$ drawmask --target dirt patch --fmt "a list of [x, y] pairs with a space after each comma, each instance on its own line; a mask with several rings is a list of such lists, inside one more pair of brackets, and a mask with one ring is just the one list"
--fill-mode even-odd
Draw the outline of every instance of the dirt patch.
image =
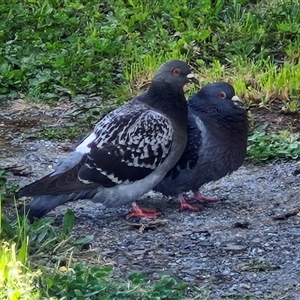
[[[201, 191], [208, 195], [221, 197], [221, 202], [206, 204], [204, 210], [197, 213], [187, 212], [179, 212], [177, 200], [164, 198], [159, 194], [151, 192], [143, 197], [143, 205], [155, 206], [163, 212], [164, 216], [152, 224], [139, 220], [128, 220], [124, 218], [128, 208], [106, 209], [101, 205], [86, 201], [79, 201], [59, 207], [48, 215], [57, 215], [58, 225], [64, 212], [69, 206], [76, 211], [76, 224], [74, 230], [75, 236], [95, 235], [91, 250], [82, 253], [77, 259], [114, 264], [116, 275], [123, 277], [134, 272], [143, 272], [156, 279], [163, 273], [171, 274], [189, 282], [192, 289], [205, 285], [211, 290], [210, 299], [221, 299], [228, 297], [239, 299], [237, 295], [243, 296], [250, 295], [258, 299], [300, 299], [300, 217], [299, 213], [300, 201], [300, 161], [275, 163], [258, 166], [246, 165], [230, 176], [204, 186]], [[47, 109], [36, 107], [31, 107], [20, 110], [13, 110], [9, 106], [0, 112], [0, 133], [3, 138], [0, 144], [0, 152], [1, 166], [18, 163], [22, 163], [33, 171], [28, 177], [14, 177], [9, 179], [22, 186], [52, 171], [68, 153], [66, 145], [72, 146], [71, 140], [59, 142], [22, 138], [25, 134], [59, 122], [59, 117], [66, 108]], [[252, 112], [253, 116], [252, 122], [261, 124], [268, 123], [273, 130], [287, 129], [291, 125], [298, 130], [298, 116], [282, 114], [277, 111], [267, 111], [259, 109]], [[17, 117], [23, 122], [15, 123]], [[33, 120], [28, 124], [27, 119]]]

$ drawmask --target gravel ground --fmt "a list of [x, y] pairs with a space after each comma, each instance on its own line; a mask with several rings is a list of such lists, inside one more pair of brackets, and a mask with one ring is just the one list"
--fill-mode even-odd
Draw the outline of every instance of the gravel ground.
[[[300, 198], [300, 162], [292, 161], [255, 166], [246, 164], [233, 174], [221, 180], [206, 185], [201, 190], [204, 194], [221, 197], [221, 202], [207, 204], [201, 212], [179, 212], [179, 203], [174, 199], [168, 199], [152, 191], [141, 199], [145, 206], [155, 206], [163, 212], [163, 216], [155, 221], [127, 220], [124, 217], [129, 208], [106, 209], [101, 205], [86, 201], [80, 201], [59, 207], [48, 215], [61, 215], [69, 206], [76, 212], [76, 224], [74, 230], [75, 236], [95, 235], [92, 248], [81, 257], [85, 260], [91, 260], [100, 255], [100, 260], [114, 265], [116, 274], [123, 277], [134, 272], [143, 272], [154, 278], [166, 273], [176, 276], [189, 283], [192, 289], [205, 286], [210, 289], [210, 299], [223, 299], [229, 296], [233, 299], [300, 299]], [[70, 141], [57, 142], [24, 138], [24, 134], [31, 133], [41, 127], [51, 125], [66, 108], [53, 109], [49, 110], [41, 107], [26, 107], [19, 101], [12, 103], [0, 112], [0, 133], [3, 138], [0, 142], [0, 157], [1, 167], [17, 163], [25, 166], [27, 170], [31, 169], [32, 173], [26, 177], [15, 176], [11, 179], [22, 186], [52, 171], [67, 154], [72, 145]]]

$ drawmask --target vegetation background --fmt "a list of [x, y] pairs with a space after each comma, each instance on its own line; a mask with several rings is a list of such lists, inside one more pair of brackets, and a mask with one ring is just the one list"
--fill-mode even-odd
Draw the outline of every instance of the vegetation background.
[[[249, 107], [263, 107], [270, 110], [279, 109], [291, 114], [299, 110], [300, 70], [300, 3], [293, 0], [200, 0], [151, 0], [45, 0], [2, 0], [0, 6], [0, 106], [11, 99], [22, 98], [29, 102], [57, 105], [66, 101], [74, 103], [78, 108], [73, 117], [77, 124], [57, 131], [42, 131], [43, 138], [59, 138], [67, 135], [72, 138], [80, 132], [80, 125], [92, 125], [100, 116], [126, 101], [146, 87], [154, 72], [161, 63], [169, 59], [177, 58], [185, 60], [192, 65], [202, 84], [223, 79], [233, 84], [238, 95], [247, 101]], [[46, 218], [29, 225], [22, 218], [10, 223], [2, 216], [0, 225], [2, 244], [0, 250], [0, 299], [118, 299], [188, 299], [187, 285], [165, 275], [159, 282], [150, 282], [141, 274], [134, 274], [120, 282], [112, 279], [112, 267], [104, 266], [90, 268], [84, 265], [73, 265], [71, 252], [77, 247], [90, 241], [91, 237], [75, 242], [70, 236], [75, 216], [70, 212], [65, 215], [63, 227], [58, 229], [51, 225], [53, 221]], [[300, 151], [300, 143], [293, 133], [293, 128], [271, 134], [265, 127], [253, 128], [249, 139], [248, 160], [257, 162], [274, 157], [298, 158]], [[65, 266], [59, 263], [42, 265], [36, 257], [51, 250], [51, 254], [58, 251], [64, 254]], [[10, 188], [5, 181], [7, 173], [0, 169], [1, 196], [0, 203], [9, 195]], [[90, 97], [98, 97], [98, 107], [90, 107], [82, 100]], [[208, 293], [204, 290], [191, 298], [205, 299]]]

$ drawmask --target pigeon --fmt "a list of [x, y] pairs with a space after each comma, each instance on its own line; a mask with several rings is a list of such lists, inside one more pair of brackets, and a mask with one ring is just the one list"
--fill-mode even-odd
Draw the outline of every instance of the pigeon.
[[143, 211], [134, 201], [152, 189], [163, 179], [166, 174], [176, 163], [184, 151], [187, 139], [187, 122], [188, 108], [183, 89], [184, 85], [190, 82], [199, 83], [188, 65], [180, 60], [171, 60], [161, 65], [157, 71], [147, 91], [106, 115], [96, 124], [94, 129], [61, 164], [56, 171], [20, 189], [17, 193], [17, 197], [28, 196], [37, 197], [27, 205], [23, 211], [30, 221], [42, 217], [56, 207], [67, 202], [82, 199], [87, 199], [104, 204], [107, 207], [117, 207], [133, 203], [133, 210], [130, 216], [153, 218], [160, 214], [147, 210]]
[[[185, 210], [198, 211], [203, 205], [191, 205], [185, 200], [196, 200], [196, 204], [207, 202], [214, 202], [220, 199], [213, 197], [206, 197], [198, 190], [202, 185], [209, 182], [217, 180], [238, 169], [243, 163], [246, 154], [247, 146], [248, 128], [247, 107], [235, 94], [235, 90], [229, 83], [223, 82], [217, 82], [206, 85], [199, 91], [188, 99], [188, 139], [185, 151], [175, 166], [169, 171], [165, 178], [153, 189], [167, 196], [178, 197], [181, 204], [181, 210]], [[193, 193], [193, 198], [187, 199], [182, 194], [191, 190]]]

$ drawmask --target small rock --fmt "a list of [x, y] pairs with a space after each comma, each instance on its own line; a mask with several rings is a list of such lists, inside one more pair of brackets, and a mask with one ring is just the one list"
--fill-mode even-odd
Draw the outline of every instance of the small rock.
[[238, 251], [243, 250], [247, 248], [247, 246], [241, 244], [230, 243], [226, 244], [227, 245], [220, 247], [223, 249], [227, 251]]

